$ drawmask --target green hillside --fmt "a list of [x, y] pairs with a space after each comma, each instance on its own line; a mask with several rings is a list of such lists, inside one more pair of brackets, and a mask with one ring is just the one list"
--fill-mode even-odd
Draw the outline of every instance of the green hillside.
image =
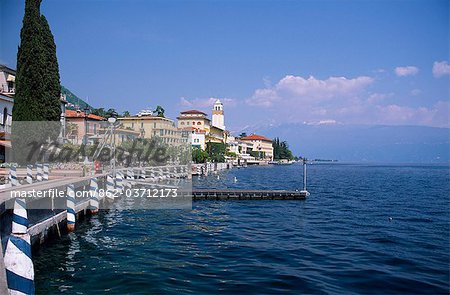
[[82, 109], [86, 108], [86, 106], [90, 108], [91, 109], [93, 109], [93, 107], [88, 104], [83, 100], [77, 96], [68, 89], [63, 86], [61, 86], [61, 93], [65, 95], [66, 95], [66, 100], [68, 101], [67, 108], [68, 109], [74, 110], [79, 109], [83, 110]]

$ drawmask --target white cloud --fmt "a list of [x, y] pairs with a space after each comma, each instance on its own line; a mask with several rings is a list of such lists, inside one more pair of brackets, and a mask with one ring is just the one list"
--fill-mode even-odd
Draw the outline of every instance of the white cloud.
[[416, 108], [394, 104], [385, 106], [377, 106], [378, 113], [377, 116], [377, 123], [384, 124], [392, 124], [396, 125], [401, 124], [424, 125], [442, 127], [449, 127], [449, 119], [448, 115], [450, 110], [450, 102], [439, 101], [431, 107], [420, 107]]
[[396, 75], [400, 77], [414, 75], [418, 73], [419, 71], [419, 69], [417, 67], [413, 66], [406, 66], [404, 67], [396, 67], [394, 71]]
[[[331, 77], [323, 80], [312, 77], [306, 78], [295, 76], [286, 76], [273, 86], [255, 90], [252, 96], [245, 101], [252, 109], [246, 116], [256, 122], [256, 118], [260, 118], [261, 122], [266, 122], [271, 119], [279, 123], [291, 123], [312, 122], [316, 124], [329, 124], [336, 122], [351, 124], [393, 124], [422, 125], [444, 127], [449, 127], [448, 116], [450, 103], [441, 101], [429, 106], [412, 107], [399, 102], [394, 92], [380, 93], [369, 91], [375, 87], [373, 78], [364, 76], [354, 78], [338, 77]], [[415, 95], [421, 94], [417, 88], [411, 93]]]
[[450, 74], [450, 66], [447, 61], [443, 61], [439, 62], [435, 61], [433, 65], [432, 72], [435, 77], [439, 77]]
[[325, 80], [317, 79], [311, 76], [307, 79], [297, 76], [288, 75], [281, 79], [275, 86], [256, 90], [251, 98], [246, 101], [249, 105], [269, 107], [280, 101], [302, 101], [306, 103], [325, 101], [338, 97], [354, 95], [373, 82], [372, 78], [365, 76], [350, 79], [343, 77], [331, 77]]

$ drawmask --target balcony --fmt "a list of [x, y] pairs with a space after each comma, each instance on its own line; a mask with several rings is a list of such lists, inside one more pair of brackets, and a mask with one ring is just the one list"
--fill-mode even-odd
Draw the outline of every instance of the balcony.
[[5, 94], [15, 94], [15, 87], [12, 86], [7, 84], [1, 84], [0, 87], [1, 85], [0, 89], [0, 93]]

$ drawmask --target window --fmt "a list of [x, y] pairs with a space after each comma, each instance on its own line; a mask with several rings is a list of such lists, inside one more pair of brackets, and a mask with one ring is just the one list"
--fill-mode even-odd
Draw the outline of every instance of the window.
[[134, 129], [134, 122], [131, 123], [131, 128]]
[[184, 125], [184, 122], [181, 122], [181, 125]]
[[144, 128], [144, 124], [145, 123], [141, 122], [141, 128]]
[[97, 124], [93, 124], [94, 129], [93, 133], [96, 134], [97, 126]]
[[197, 125], [201, 125], [201, 122], [197, 122]]
[[160, 131], [160, 136], [163, 136], [164, 134], [164, 130], [162, 128]]
[[154, 128], [156, 128], [156, 121], [154, 124]]

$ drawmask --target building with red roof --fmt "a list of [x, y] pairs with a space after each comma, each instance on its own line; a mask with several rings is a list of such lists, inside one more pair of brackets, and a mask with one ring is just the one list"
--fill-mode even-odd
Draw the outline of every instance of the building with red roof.
[[67, 140], [74, 144], [82, 144], [86, 139], [88, 145], [96, 141], [101, 137], [100, 132], [102, 127], [102, 123], [107, 119], [93, 114], [86, 115], [83, 111], [66, 110], [65, 113], [66, 126], [65, 131]]
[[273, 159], [273, 151], [272, 140], [266, 137], [259, 135], [255, 134], [251, 134], [251, 135], [240, 138], [240, 141], [242, 141], [247, 143], [251, 143], [253, 146], [252, 151], [258, 153], [258, 157], [263, 159], [272, 161]]

